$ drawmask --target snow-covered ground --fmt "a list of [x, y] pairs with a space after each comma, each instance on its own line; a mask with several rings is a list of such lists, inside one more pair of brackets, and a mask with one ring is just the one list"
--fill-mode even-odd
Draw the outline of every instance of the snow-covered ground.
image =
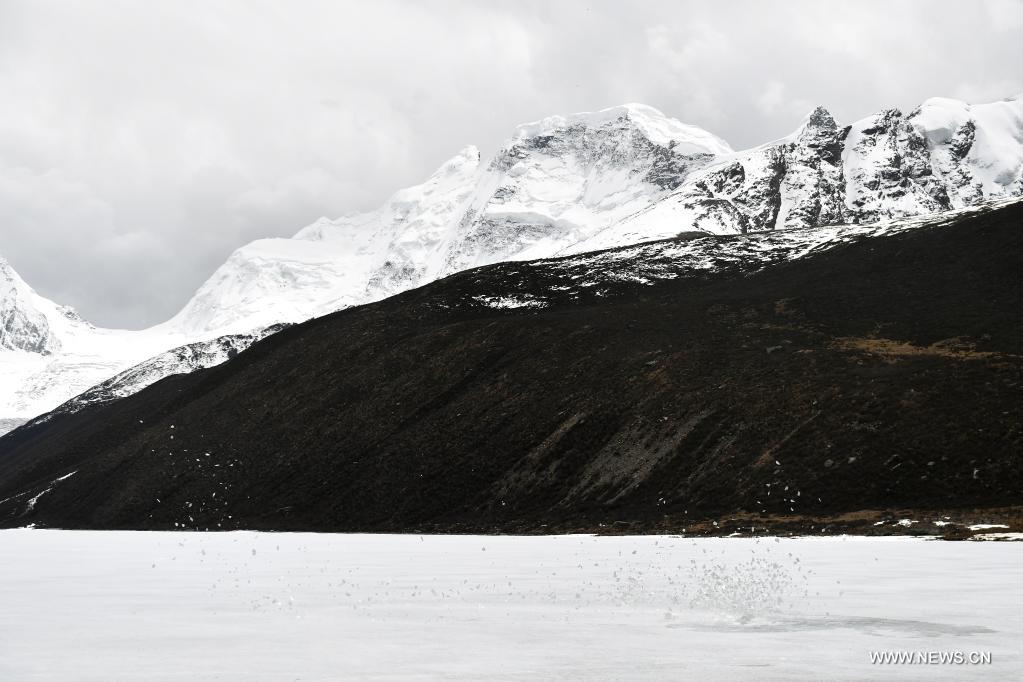
[[[710, 539], [566, 536], [526, 537], [154, 533], [17, 530], [0, 532], [0, 680], [39, 680], [618, 679], [629, 680], [955, 679], [1016, 680], [1023, 678], [1022, 543], [938, 542], [909, 539]], [[991, 653], [988, 665], [872, 665], [871, 651]]]

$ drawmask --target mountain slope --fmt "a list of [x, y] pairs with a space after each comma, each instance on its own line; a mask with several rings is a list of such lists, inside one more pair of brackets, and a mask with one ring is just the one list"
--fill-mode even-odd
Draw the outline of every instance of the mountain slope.
[[[35, 416], [64, 404], [64, 409], [75, 409], [78, 404], [130, 394], [171, 373], [187, 372], [226, 360], [231, 348], [235, 353], [268, 331], [261, 329], [242, 335], [189, 334], [165, 325], [139, 331], [103, 329], [86, 322], [71, 308], [54, 303], [32, 290], [5, 260], [0, 258], [0, 417], [0, 435]], [[68, 399], [80, 394], [81, 400], [67, 404]]]
[[[465, 148], [422, 184], [399, 191], [376, 211], [313, 223], [291, 239], [262, 239], [236, 250], [172, 320], [139, 333], [96, 329], [30, 291], [24, 284], [7, 285], [0, 309], [0, 431], [9, 418], [26, 419], [53, 408], [99, 383], [105, 386], [90, 395], [126, 396], [168, 373], [190, 371], [227, 357], [216, 349], [229, 346], [236, 351], [274, 325], [299, 322], [349, 306], [375, 301], [464, 269], [497, 262], [566, 255], [667, 238], [686, 231], [732, 234], [786, 228], [861, 223], [945, 211], [1023, 193], [1023, 97], [982, 105], [933, 98], [906, 116], [892, 109], [841, 128], [823, 108], [812, 111], [791, 136], [750, 150], [734, 151], [721, 139], [642, 105], [625, 105], [596, 112], [552, 117], [521, 126], [489, 161], [474, 147]], [[207, 350], [180, 355], [181, 363], [154, 356], [193, 344], [208, 344]], [[85, 401], [65, 403], [68, 410]]]
[[[98, 329], [80, 318], [73, 309], [59, 305], [38, 294], [26, 284], [4, 258], [0, 257], [0, 394], [0, 418], [29, 417], [47, 410], [113, 374], [120, 363], [133, 364], [160, 350], [160, 343], [148, 343], [144, 334]], [[121, 360], [109, 360], [111, 353], [122, 355]]]
[[519, 127], [511, 139], [486, 163], [476, 147], [467, 147], [437, 170], [425, 183], [399, 191], [376, 211], [318, 222], [298, 232], [294, 239], [259, 240], [236, 251], [171, 323], [191, 330], [250, 330], [255, 319], [264, 324], [299, 321], [340, 308], [379, 299], [460, 270], [495, 262], [553, 256], [647, 207], [676, 187], [691, 171], [732, 150], [723, 141], [702, 130], [681, 123], [649, 107], [632, 104], [596, 112], [553, 117]]
[[[215, 349], [227, 345], [240, 351], [243, 338], [258, 338], [275, 325], [298, 322], [352, 305], [376, 300], [466, 267], [518, 257], [550, 255], [665, 195], [690, 168], [701, 167], [717, 154], [731, 151], [726, 143], [700, 129], [680, 123], [647, 106], [629, 105], [593, 113], [551, 118], [523, 126], [491, 161], [483, 165], [478, 150], [470, 146], [446, 163], [423, 184], [396, 192], [381, 209], [332, 221], [324, 219], [300, 231], [294, 239], [262, 239], [237, 249], [172, 320], [140, 332], [97, 329], [89, 325], [61, 350], [61, 334], [50, 334], [47, 320], [20, 303], [3, 309], [10, 328], [0, 339], [0, 364], [10, 367], [0, 387], [0, 418], [29, 418], [54, 408], [96, 384], [104, 384], [88, 398], [64, 404], [66, 410], [102, 396], [126, 396], [166, 374], [189, 371], [227, 357]], [[155, 356], [175, 348], [204, 343], [208, 348], [172, 363]], [[49, 310], [57, 305], [36, 296]]]
[[0, 348], [16, 351], [50, 354], [60, 349], [60, 342], [51, 329], [50, 318], [65, 318], [69, 327], [79, 321], [65, 310], [61, 310], [49, 301], [40, 296], [25, 283], [4, 258], [0, 255]]
[[1023, 331], [1023, 203], [988, 212], [907, 224], [837, 228], [828, 238], [811, 229], [742, 236], [688, 235], [664, 242], [560, 259], [495, 265], [465, 272], [389, 299], [300, 324], [270, 336], [219, 367], [165, 379], [133, 396], [19, 430], [0, 440], [0, 518], [3, 524], [113, 528], [253, 528], [331, 530], [536, 530], [593, 528], [619, 521], [675, 530], [697, 517], [840, 514], [868, 508], [942, 509], [1023, 504]]

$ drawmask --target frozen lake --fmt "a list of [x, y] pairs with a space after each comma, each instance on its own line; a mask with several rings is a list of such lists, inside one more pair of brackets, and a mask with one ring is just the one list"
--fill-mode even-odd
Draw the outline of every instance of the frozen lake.
[[[1023, 679], [1023, 543], [939, 542], [908, 539], [698, 539], [647, 536], [615, 537], [565, 536], [527, 537], [155, 533], [0, 530], [0, 680], [393, 680], [397, 679], [612, 680]], [[871, 651], [990, 654], [990, 664], [871, 664]]]

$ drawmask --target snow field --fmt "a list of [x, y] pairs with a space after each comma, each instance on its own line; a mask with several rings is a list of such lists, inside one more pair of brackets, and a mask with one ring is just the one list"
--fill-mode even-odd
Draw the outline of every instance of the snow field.
[[[38, 680], [619, 679], [780, 680], [803, 679], [1021, 679], [1023, 654], [1020, 649], [1023, 543], [936, 542], [903, 538], [713, 539], [655, 536], [604, 537], [576, 536], [517, 537], [226, 533], [215, 534], [19, 530], [0, 531], [0, 680]], [[875, 650], [991, 652], [989, 665], [872, 665], [869, 656]]]

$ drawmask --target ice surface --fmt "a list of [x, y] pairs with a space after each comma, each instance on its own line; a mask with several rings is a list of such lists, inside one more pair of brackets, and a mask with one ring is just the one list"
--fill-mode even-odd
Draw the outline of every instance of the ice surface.
[[[766, 680], [961, 679], [1012, 680], [1023, 679], [1023, 654], [1020, 650], [1023, 544], [1002, 542], [937, 542], [904, 538], [718, 539], [564, 536], [528, 537], [337, 535], [230, 533], [214, 534], [0, 530], [0, 680], [80, 680], [575, 679]], [[874, 650], [992, 652], [991, 665], [871, 665], [869, 655]]]

